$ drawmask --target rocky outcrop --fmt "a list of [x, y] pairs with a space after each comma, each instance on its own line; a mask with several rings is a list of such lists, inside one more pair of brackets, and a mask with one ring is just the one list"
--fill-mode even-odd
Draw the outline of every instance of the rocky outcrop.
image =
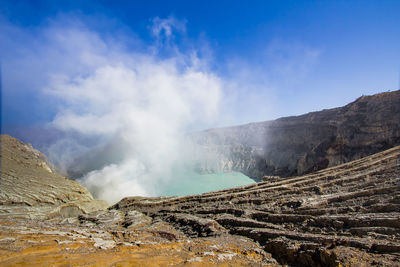
[[58, 174], [48, 161], [44, 155], [30, 145], [25, 144], [14, 138], [7, 135], [1, 135], [0, 143], [1, 151], [0, 206], [0, 218], [8, 218], [13, 217], [39, 219], [50, 219], [56, 217], [68, 217], [86, 213], [101, 209], [106, 209], [108, 205], [105, 201], [98, 200], [94, 200], [91, 194], [77, 182], [68, 179]]
[[304, 174], [361, 158], [400, 144], [400, 95], [400, 91], [393, 91], [370, 96], [364, 96], [343, 107], [314, 112], [299, 116], [282, 118], [272, 121], [248, 124], [240, 126], [208, 130], [191, 134], [190, 137], [204, 152], [196, 169], [202, 172], [226, 172], [237, 171], [257, 180], [266, 175], [285, 177]]
[[159, 198], [127, 197], [109, 209], [124, 212], [140, 211], [155, 220], [167, 222], [175, 228], [190, 236], [214, 236], [223, 235], [227, 231], [231, 234], [250, 238], [257, 242], [281, 264], [293, 266], [400, 266], [400, 145], [388, 150], [344, 164], [322, 170], [303, 176], [262, 182], [246, 186], [192, 196]]

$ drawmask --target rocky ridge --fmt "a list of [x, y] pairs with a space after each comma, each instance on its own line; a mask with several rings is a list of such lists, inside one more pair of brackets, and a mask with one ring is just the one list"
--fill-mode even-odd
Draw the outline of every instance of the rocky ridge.
[[303, 176], [277, 180], [273, 182], [267, 181], [241, 187], [199, 195], [183, 197], [153, 198], [131, 197], [122, 200], [109, 209], [126, 212], [139, 211], [156, 220], [167, 222], [187, 235], [195, 237], [210, 236], [217, 236], [228, 232], [233, 235], [248, 237], [257, 242], [281, 264], [288, 264], [292, 266], [366, 266], [374, 265], [381, 266], [400, 266], [400, 145], [388, 150], [344, 164], [322, 170]]
[[0, 191], [0, 218], [5, 218], [14, 217], [36, 219], [50, 219], [54, 217], [68, 217], [107, 208], [108, 204], [104, 201], [100, 200], [94, 200], [92, 196], [83, 186], [56, 173], [54, 169], [44, 155], [30, 145], [22, 142], [8, 135], [1, 135], [0, 144], [1, 149], [0, 158], [1, 162]]
[[202, 132], [192, 133], [190, 137], [205, 155], [200, 157], [197, 169], [201, 172], [228, 172], [237, 171], [257, 180], [265, 176], [278, 176], [285, 177], [305, 174], [328, 167], [334, 166], [376, 153], [400, 144], [400, 90], [368, 96], [363, 96], [346, 106], [309, 113], [304, 115], [281, 118], [276, 120], [249, 124], [239, 126], [207, 130]]

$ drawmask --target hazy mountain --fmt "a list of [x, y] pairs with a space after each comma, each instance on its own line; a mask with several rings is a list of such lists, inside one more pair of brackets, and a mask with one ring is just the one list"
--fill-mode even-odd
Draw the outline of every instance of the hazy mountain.
[[400, 144], [400, 91], [382, 93], [370, 96], [363, 96], [346, 106], [314, 112], [299, 116], [286, 117], [271, 121], [252, 123], [239, 126], [207, 130], [191, 134], [191, 138], [205, 150], [210, 156], [198, 164], [198, 169], [203, 172], [238, 171], [250, 177], [258, 179], [266, 175], [276, 175], [284, 177], [303, 174], [340, 164], [366, 156]]

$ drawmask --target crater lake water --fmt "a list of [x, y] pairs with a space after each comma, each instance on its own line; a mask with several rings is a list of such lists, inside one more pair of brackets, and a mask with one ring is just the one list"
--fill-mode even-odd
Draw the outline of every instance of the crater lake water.
[[240, 186], [251, 184], [256, 182], [255, 181], [243, 174], [238, 172], [226, 173], [202, 174], [197, 173], [193, 171], [186, 171], [174, 174], [174, 178], [165, 183], [162, 187], [160, 194], [162, 196], [181, 196], [198, 194]]

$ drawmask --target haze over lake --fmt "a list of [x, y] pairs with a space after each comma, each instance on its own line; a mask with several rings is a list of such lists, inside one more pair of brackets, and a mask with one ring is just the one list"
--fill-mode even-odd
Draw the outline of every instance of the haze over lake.
[[185, 171], [174, 174], [174, 178], [169, 183], [165, 183], [162, 187], [161, 196], [181, 196], [199, 194], [207, 192], [219, 190], [226, 189], [239, 186], [247, 185], [255, 182], [255, 181], [241, 173], [236, 172], [228, 173], [200, 174], [193, 171]]

